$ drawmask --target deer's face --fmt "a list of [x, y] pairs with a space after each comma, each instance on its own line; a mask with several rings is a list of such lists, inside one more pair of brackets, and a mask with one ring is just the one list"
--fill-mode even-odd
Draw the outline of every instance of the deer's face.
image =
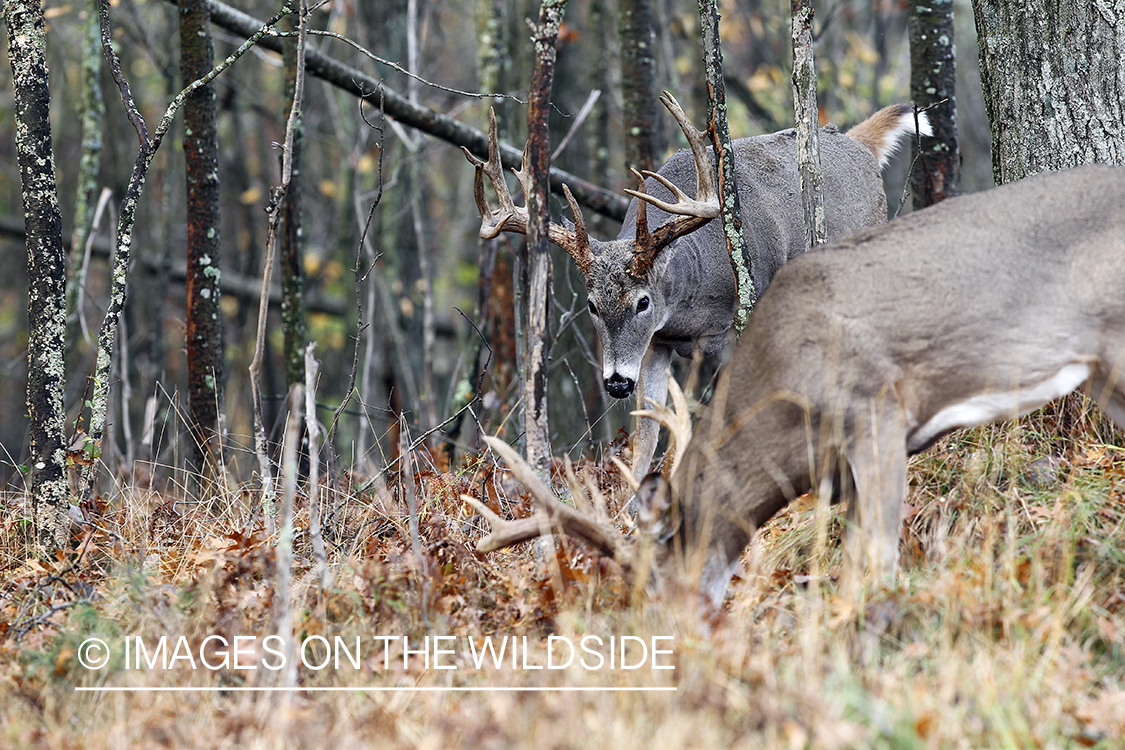
[[654, 334], [667, 322], [669, 312], [664, 291], [659, 283], [652, 282], [660, 276], [656, 269], [640, 278], [629, 273], [633, 257], [633, 244], [631, 240], [617, 240], [610, 242], [591, 242], [594, 258], [587, 276], [588, 308], [602, 347], [603, 385], [612, 397], [623, 399], [632, 395], [640, 374], [642, 361]]

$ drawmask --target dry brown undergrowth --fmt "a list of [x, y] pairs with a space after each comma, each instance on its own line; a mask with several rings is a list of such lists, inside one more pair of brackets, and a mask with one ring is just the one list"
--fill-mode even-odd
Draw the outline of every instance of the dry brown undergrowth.
[[[169, 669], [127, 668], [122, 645], [128, 635], [154, 645], [162, 635], [197, 656], [222, 659], [214, 637], [255, 636], [250, 662], [265, 656], [261, 640], [274, 632], [276, 542], [259, 527], [247, 532], [249, 489], [230, 487], [227, 511], [218, 519], [173, 492], [122, 487], [102, 498], [103, 507], [66, 557], [50, 563], [30, 555], [20, 495], [6, 495], [0, 531], [0, 747], [447, 747], [757, 747], [768, 748], [1125, 747], [1125, 454], [1088, 415], [1056, 408], [1009, 426], [984, 428], [950, 438], [916, 460], [902, 545], [903, 571], [895, 591], [871, 591], [861, 611], [833, 597], [841, 515], [830, 512], [828, 548], [818, 560], [813, 502], [797, 502], [764, 528], [748, 551], [722, 617], [705, 636], [685, 600], [673, 593], [652, 597], [629, 590], [613, 565], [568, 542], [545, 555], [532, 544], [486, 556], [473, 551], [483, 525], [457, 498], [466, 491], [509, 515], [527, 513], [526, 498], [488, 464], [452, 472], [418, 471], [420, 565], [413, 554], [400, 477], [390, 476], [385, 487], [358, 492], [362, 477], [346, 476], [326, 489], [328, 506], [338, 503], [328, 542], [332, 584], [320, 592], [305, 524], [307, 508], [299, 502], [293, 596], [297, 636], [363, 641], [361, 665], [299, 670], [301, 687], [357, 688], [340, 692], [244, 692], [235, 688], [277, 684], [281, 674], [267, 669], [209, 669], [182, 658]], [[670, 669], [523, 669], [523, 664], [475, 668], [464, 639], [527, 635], [533, 665], [543, 662], [546, 637], [571, 639], [670, 636]], [[401, 687], [667, 687], [673, 692], [378, 692], [359, 689]], [[403, 669], [403, 635], [412, 649], [435, 635], [452, 636], [454, 670], [422, 669], [419, 654]], [[614, 468], [583, 461], [576, 469], [593, 475], [617, 511], [626, 498]], [[108, 667], [87, 670], [78, 657], [89, 637], [103, 638], [113, 654]], [[76, 692], [75, 687], [211, 687], [189, 692]], [[393, 636], [385, 652], [375, 636]]]

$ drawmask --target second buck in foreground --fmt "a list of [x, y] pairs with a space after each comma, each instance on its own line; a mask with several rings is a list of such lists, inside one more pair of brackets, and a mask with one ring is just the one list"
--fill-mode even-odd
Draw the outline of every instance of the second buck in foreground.
[[[1022, 415], [1080, 387], [1124, 430], [1125, 417], [1125, 168], [1089, 166], [1035, 177], [983, 193], [952, 199], [802, 256], [781, 268], [755, 311], [669, 483], [651, 475], [638, 492], [638, 527], [656, 541], [658, 560], [689, 562], [702, 575], [701, 587], [715, 605], [722, 601], [732, 570], [756, 529], [797, 496], [813, 488], [848, 501], [844, 567], [850, 590], [866, 568], [874, 582], [891, 583], [897, 565], [899, 536], [907, 490], [907, 458], [952, 430]], [[556, 524], [629, 563], [630, 549], [618, 535], [587, 521], [540, 490], [536, 495]], [[492, 549], [535, 534], [509, 521], [481, 544]]]
[[[713, 160], [706, 133], [695, 129], [674, 98], [667, 94], [661, 99], [679, 124], [691, 147], [675, 154], [655, 173], [636, 174], [639, 182], [617, 240], [605, 242], [590, 238], [576, 202], [567, 194], [576, 225], [550, 224], [549, 239], [572, 255], [586, 282], [589, 309], [601, 344], [603, 385], [615, 398], [646, 397], [663, 405], [667, 392], [666, 372], [673, 352], [689, 358], [697, 348], [706, 356], [721, 353], [734, 319], [735, 279], [721, 222], [709, 221], [720, 213]], [[758, 293], [766, 288], [778, 267], [805, 251], [806, 233], [797, 167], [795, 130], [735, 140], [732, 149], [753, 282]], [[831, 240], [886, 220], [887, 206], [880, 170], [906, 135], [915, 131], [916, 118], [910, 104], [885, 107], [843, 135], [831, 127], [819, 131], [828, 235]], [[465, 152], [476, 171], [476, 200], [483, 219], [480, 235], [489, 239], [504, 231], [527, 232], [527, 209], [515, 205], [503, 178], [493, 120], [490, 130], [490, 158], [486, 163]], [[656, 446], [657, 425], [642, 417], [634, 433], [634, 472], [638, 478], [646, 474]], [[500, 208], [493, 212], [485, 203], [483, 178], [486, 174], [497, 192]], [[516, 172], [526, 196], [529, 174], [523, 170]], [[925, 114], [916, 119], [923, 134], [931, 132]]]

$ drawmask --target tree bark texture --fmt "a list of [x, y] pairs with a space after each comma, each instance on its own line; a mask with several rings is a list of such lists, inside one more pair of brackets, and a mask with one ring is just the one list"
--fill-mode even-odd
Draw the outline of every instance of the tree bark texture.
[[[104, 106], [100, 80], [102, 58], [101, 54], [98, 0], [85, 0], [87, 17], [84, 21], [82, 52], [82, 153], [80, 158], [71, 247], [71, 276], [68, 284], [67, 303], [68, 315], [81, 314], [77, 309], [78, 289], [83, 282], [86, 240], [91, 228], [97, 191], [98, 170], [102, 148], [102, 137]], [[72, 341], [77, 337], [72, 333]]]
[[[305, 382], [305, 351], [307, 340], [307, 329], [303, 273], [301, 201], [302, 186], [300, 177], [304, 127], [302, 118], [299, 114], [294, 123], [291, 151], [291, 175], [282, 206], [282, 230], [280, 236], [281, 251], [280, 255], [282, 299], [281, 310], [287, 390], [296, 384]], [[286, 93], [285, 111], [287, 115], [292, 109], [297, 77], [298, 54], [297, 50], [298, 38], [288, 39], [283, 52]], [[294, 32], [298, 31], [299, 21], [291, 15], [284, 23], [286, 31]]]
[[528, 283], [526, 287], [527, 325], [524, 340], [523, 364], [524, 426], [527, 461], [542, 478], [549, 478], [551, 453], [548, 423], [548, 377], [549, 319], [551, 306], [551, 273], [548, 229], [550, 220], [548, 199], [550, 157], [548, 119], [559, 28], [566, 8], [566, 0], [542, 0], [538, 25], [533, 32], [536, 60], [529, 91], [527, 164], [523, 165], [530, 173], [532, 188], [527, 200], [529, 214], [527, 252]]
[[793, 61], [792, 80], [797, 140], [798, 167], [806, 232], [805, 250], [826, 242], [827, 235], [819, 141], [819, 121], [817, 99], [817, 88], [812, 35], [813, 10], [809, 0], [792, 0], [792, 43]]
[[[184, 145], [187, 191], [187, 295], [186, 336], [193, 459], [205, 477], [214, 476], [222, 462], [220, 418], [222, 404], [223, 356], [220, 274], [220, 197], [218, 171], [218, 147], [214, 85], [208, 84], [198, 89], [187, 98], [184, 105]], [[181, 72], [185, 86], [209, 73], [214, 65], [209, 12], [206, 0], [180, 0]]]
[[625, 129], [625, 169], [656, 171], [660, 164], [660, 157], [664, 149], [664, 141], [659, 113], [656, 73], [654, 16], [651, 0], [619, 0], [618, 8], [621, 51], [623, 117]]
[[917, 108], [926, 109], [934, 134], [922, 142], [919, 158], [912, 174], [913, 205], [916, 209], [931, 205], [960, 193], [960, 153], [958, 140], [955, 81], [954, 0], [909, 0], [909, 37], [911, 61], [911, 94]]
[[709, 104], [708, 120], [718, 164], [718, 188], [721, 207], [721, 217], [736, 283], [735, 330], [740, 335], [757, 300], [757, 294], [751, 275], [751, 260], [742, 230], [740, 199], [736, 181], [726, 107], [722, 52], [720, 44], [718, 7], [715, 0], [700, 0], [699, 7], [705, 71]]
[[1125, 161], [1125, 0], [972, 0], [979, 41], [982, 86], [992, 133], [993, 176], [998, 185], [1032, 174], [1093, 162], [1119, 164]]
[[4, 16], [7, 27], [15, 109], [15, 141], [22, 188], [29, 279], [27, 408], [30, 421], [30, 488], [34, 533], [45, 554], [53, 556], [53, 551], [66, 548], [69, 530], [63, 394], [65, 383], [66, 268], [51, 135], [44, 13], [39, 0], [5, 0]]

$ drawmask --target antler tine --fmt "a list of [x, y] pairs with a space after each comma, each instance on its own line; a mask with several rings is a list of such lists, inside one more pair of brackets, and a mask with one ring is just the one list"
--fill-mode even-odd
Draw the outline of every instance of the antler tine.
[[[526, 144], [520, 168], [511, 170], [518, 180], [524, 197], [524, 207], [516, 206], [507, 185], [501, 161], [494, 110], [489, 110], [488, 160], [482, 160], [462, 146], [462, 151], [476, 170], [474, 178], [474, 195], [482, 221], [479, 236], [484, 239], [494, 239], [505, 231], [527, 234], [529, 220], [527, 198], [532, 188], [527, 148], [531, 144]], [[564, 192], [575, 219], [575, 232], [552, 222], [548, 228], [549, 239], [573, 257], [584, 275], [588, 272], [593, 259], [585, 222], [580, 210], [569, 189], [564, 184]], [[484, 176], [488, 177], [497, 196], [499, 211], [493, 211], [488, 205], [484, 192]]]
[[[549, 523], [546, 528], [558, 528], [570, 535], [583, 540], [607, 556], [612, 557], [625, 567], [629, 567], [631, 556], [624, 540], [612, 529], [604, 528], [594, 520], [556, 499], [548, 488], [525, 461], [505, 441], [489, 436], [483, 436], [485, 443], [506, 462], [514, 477], [530, 491], [539, 508], [546, 513]], [[544, 528], [539, 519], [533, 518], [508, 521], [501, 519], [477, 501], [463, 496], [463, 500], [469, 503], [489, 521], [494, 531], [477, 543], [477, 549], [482, 552], [496, 550], [543, 535]]]
[[707, 139], [712, 130], [711, 123], [704, 132], [696, 129], [675, 98], [670, 92], [664, 91], [660, 98], [662, 102], [679, 124], [692, 149], [697, 175], [697, 193], [696, 202], [709, 205], [713, 203], [715, 211], [712, 216], [718, 215], [718, 192], [715, 184], [714, 171], [707, 153]]
[[[636, 242], [636, 256], [629, 270], [635, 276], [644, 276], [650, 271], [660, 251], [676, 239], [692, 232], [718, 215], [720, 208], [712, 164], [707, 152], [706, 138], [710, 130], [702, 131], [695, 128], [674, 97], [666, 90], [660, 99], [679, 124], [691, 147], [696, 174], [697, 185], [696, 198], [691, 198], [664, 176], [647, 170], [641, 174], [633, 170], [641, 182], [639, 190], [625, 189], [626, 193], [638, 199]], [[647, 226], [646, 202], [676, 216], [651, 234]], [[673, 195], [675, 202], [668, 202], [652, 196], [645, 191], [644, 176], [652, 177], [666, 187]]]
[[[496, 123], [494, 110], [490, 108], [489, 117], [488, 156], [487, 160], [481, 160], [462, 146], [462, 150], [476, 171], [474, 182], [474, 192], [478, 208], [482, 218], [482, 223], [479, 235], [482, 239], [494, 239], [504, 231], [526, 233], [528, 219], [526, 207], [517, 207], [507, 186], [500, 157]], [[495, 212], [488, 206], [484, 195], [483, 180], [484, 174], [488, 177], [497, 196], [500, 211]]]
[[675, 446], [675, 453], [669, 474], [674, 475], [679, 464], [682, 455], [692, 437], [692, 431], [690, 411], [687, 400], [678, 383], [669, 372], [668, 389], [673, 401], [674, 410], [669, 408], [646, 397], [646, 401], [650, 404], [650, 409], [633, 411], [633, 416], [650, 418], [658, 422], [669, 430]]

